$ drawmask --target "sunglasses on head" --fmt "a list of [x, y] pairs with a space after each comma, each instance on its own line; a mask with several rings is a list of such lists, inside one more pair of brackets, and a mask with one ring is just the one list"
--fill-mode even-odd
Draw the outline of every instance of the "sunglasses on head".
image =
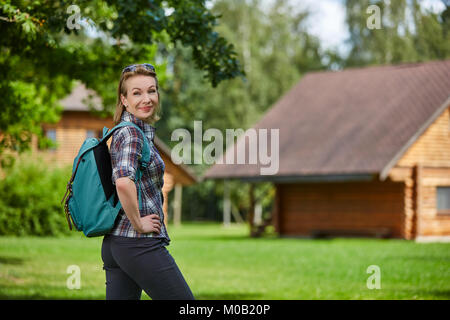
[[130, 65], [124, 68], [122, 72], [122, 74], [126, 72], [131, 72], [135, 71], [138, 66], [142, 66], [146, 69], [150, 71], [152, 71], [156, 73], [155, 68], [152, 64], [146, 63], [142, 64], [136, 64]]

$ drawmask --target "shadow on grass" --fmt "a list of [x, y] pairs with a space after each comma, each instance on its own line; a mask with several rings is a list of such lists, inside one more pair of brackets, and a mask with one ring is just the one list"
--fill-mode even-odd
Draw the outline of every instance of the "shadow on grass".
[[14, 257], [0, 256], [0, 264], [20, 265], [21, 265], [24, 263], [25, 259], [16, 257]]
[[[10, 294], [8, 295], [3, 292], [0, 292], [0, 300], [106, 300], [104, 295], [84, 297], [78, 297], [56, 296], [47, 296], [40, 294]], [[204, 293], [196, 294], [195, 297], [196, 300], [252, 300], [261, 299], [262, 295], [258, 293], [228, 293], [213, 292], [209, 293]]]
[[450, 290], [433, 290], [429, 291], [425, 291], [428, 293], [432, 295], [437, 297], [439, 299], [446, 299], [446, 300], [450, 299]]
[[32, 294], [28, 295], [24, 294], [11, 295], [7, 295], [1, 292], [0, 293], [0, 300], [105, 300], [105, 296], [83, 297], [78, 297], [56, 296], [46, 296], [38, 294]]
[[249, 292], [245, 293], [239, 292], [234, 293], [232, 292], [222, 292], [224, 293], [218, 292], [205, 292], [196, 294], [195, 295], [196, 300], [255, 300], [262, 297], [262, 294], [254, 292]]
[[[422, 297], [426, 297], [426, 299], [429, 299], [428, 296], [432, 296], [432, 299], [441, 300], [449, 300], [450, 298], [450, 290], [443, 289], [443, 290], [436, 289], [430, 290], [421, 289], [423, 290], [402, 289], [404, 290], [398, 290], [404, 293], [408, 293], [406, 294], [411, 297], [415, 296]], [[421, 299], [423, 298], [418, 298]]]

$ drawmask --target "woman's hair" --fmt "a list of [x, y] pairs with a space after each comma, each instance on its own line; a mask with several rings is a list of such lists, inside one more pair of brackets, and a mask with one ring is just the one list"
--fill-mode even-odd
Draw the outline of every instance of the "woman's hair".
[[160, 119], [161, 105], [159, 90], [158, 80], [155, 72], [145, 68], [145, 67], [138, 65], [134, 71], [125, 72], [121, 75], [118, 87], [118, 91], [117, 98], [116, 108], [113, 119], [115, 125], [119, 124], [121, 120], [122, 113], [126, 109], [122, 103], [122, 102], [120, 97], [122, 93], [126, 98], [127, 96], [126, 80], [136, 75], [143, 75], [150, 76], [155, 78], [156, 88], [158, 96], [158, 103], [154, 111], [151, 116], [144, 120], [146, 121], [144, 122], [153, 123]]

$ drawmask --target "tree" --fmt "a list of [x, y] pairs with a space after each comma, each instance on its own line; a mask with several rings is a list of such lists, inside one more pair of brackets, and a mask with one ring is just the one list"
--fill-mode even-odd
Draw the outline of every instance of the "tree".
[[165, 132], [169, 133], [181, 126], [193, 131], [193, 121], [201, 119], [204, 127], [211, 127], [223, 130], [227, 128], [250, 128], [275, 103], [277, 99], [295, 84], [305, 72], [328, 68], [323, 62], [319, 40], [308, 33], [304, 25], [307, 16], [306, 12], [296, 12], [288, 1], [276, 1], [271, 7], [263, 9], [261, 0], [244, 1], [238, 0], [216, 0], [211, 11], [220, 16], [220, 24], [215, 28], [222, 36], [235, 45], [238, 58], [246, 74], [245, 78], [235, 78], [224, 81], [214, 88], [202, 79], [201, 75], [190, 63], [193, 53], [191, 48], [182, 48], [168, 49], [166, 53], [173, 66], [173, 75], [166, 86], [163, 121], [167, 120]]
[[[203, 130], [210, 128], [217, 128], [225, 135], [225, 129], [247, 129], [254, 125], [270, 107], [308, 71], [328, 68], [322, 61], [323, 56], [318, 39], [308, 33], [305, 24], [308, 12], [299, 11], [290, 5], [288, 1], [275, 1], [271, 6], [263, 8], [261, 0], [216, 0], [211, 10], [215, 14], [220, 14], [220, 24], [215, 28], [222, 36], [235, 45], [238, 58], [241, 62], [246, 75], [245, 79], [235, 78], [221, 82], [216, 88], [212, 88], [209, 83], [203, 81], [200, 72], [190, 64], [192, 52], [190, 48], [167, 49], [167, 54], [173, 66], [173, 76], [168, 80], [164, 94], [163, 116], [158, 125], [158, 135], [169, 139], [172, 131], [178, 128], [186, 128], [193, 134], [194, 120], [202, 120]], [[222, 185], [207, 181], [187, 188], [183, 195], [183, 217], [191, 216], [189, 210], [195, 211], [196, 217], [207, 217], [210, 211], [220, 212], [221, 199], [223, 198]], [[239, 181], [230, 182], [231, 198], [245, 212], [250, 212], [250, 203], [249, 192], [250, 186]], [[273, 194], [266, 185], [259, 184], [254, 187], [256, 197], [262, 200], [264, 206], [269, 208]], [[215, 188], [218, 198], [215, 211], [206, 206]], [[192, 166], [196, 173], [201, 176], [209, 166], [208, 164]], [[165, 140], [167, 144], [173, 147], [178, 141]]]
[[[375, 1], [367, 0], [346, 0], [347, 23], [350, 33], [349, 43], [351, 47], [350, 53], [345, 62], [344, 66], [360, 66], [370, 64], [389, 64], [403, 62], [412, 62], [436, 59], [444, 59], [450, 57], [450, 38], [448, 17], [445, 21], [445, 14], [448, 14], [448, 8], [439, 15], [423, 9], [418, 0]], [[370, 5], [375, 5], [379, 8], [380, 16], [380, 28], [371, 29], [367, 27], [368, 20], [373, 13], [366, 13]]]
[[[2, 36], [0, 40], [0, 71], [3, 76], [0, 80], [0, 94], [2, 101], [0, 112], [0, 157], [5, 149], [12, 149], [20, 152], [29, 148], [32, 134], [42, 138], [41, 122], [57, 122], [61, 109], [57, 101], [70, 92], [73, 79], [79, 79], [102, 96], [106, 107], [114, 104], [115, 84], [120, 76], [118, 72], [124, 65], [138, 61], [145, 62], [155, 57], [158, 42], [166, 42], [177, 43], [192, 48], [195, 66], [204, 72], [204, 76], [214, 87], [224, 80], [244, 75], [232, 46], [214, 30], [218, 20], [205, 6], [205, 1], [191, 0], [180, 1], [142, 0], [134, 1], [118, 0], [96, 1], [91, 0], [77, 1], [77, 6], [71, 6], [74, 1], [48, 1], [44, 0], [10, 1], [0, 1], [0, 25]], [[77, 30], [77, 25], [94, 25], [98, 38], [87, 37], [84, 28]], [[162, 72], [158, 72], [164, 78], [164, 62], [162, 62]]]

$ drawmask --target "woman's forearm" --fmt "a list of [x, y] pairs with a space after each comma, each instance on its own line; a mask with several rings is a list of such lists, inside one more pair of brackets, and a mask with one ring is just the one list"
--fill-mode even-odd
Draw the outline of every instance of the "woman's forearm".
[[137, 196], [137, 192], [135, 184], [132, 180], [127, 177], [123, 177], [116, 180], [116, 187], [119, 199], [121, 203], [123, 209], [126, 215], [130, 221], [133, 227], [136, 231], [141, 232], [142, 228], [142, 224], [138, 205]]

